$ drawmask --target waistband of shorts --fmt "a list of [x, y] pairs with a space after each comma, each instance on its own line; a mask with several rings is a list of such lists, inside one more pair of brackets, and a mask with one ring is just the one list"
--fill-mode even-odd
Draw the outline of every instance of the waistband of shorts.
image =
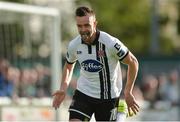
[[78, 95], [81, 100], [81, 98], [84, 99], [96, 102], [106, 102], [115, 101], [119, 99], [119, 98], [105, 99], [100, 99], [89, 96], [84, 93], [80, 92], [82, 91], [76, 90], [75, 91], [75, 95]]

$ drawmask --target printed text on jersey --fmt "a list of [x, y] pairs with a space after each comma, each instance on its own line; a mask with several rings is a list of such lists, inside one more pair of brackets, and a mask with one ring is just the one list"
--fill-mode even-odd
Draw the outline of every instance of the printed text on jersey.
[[103, 64], [96, 60], [89, 59], [87, 60], [86, 60], [81, 63], [81, 67], [86, 71], [91, 72], [98, 72], [102, 70], [103, 66]]

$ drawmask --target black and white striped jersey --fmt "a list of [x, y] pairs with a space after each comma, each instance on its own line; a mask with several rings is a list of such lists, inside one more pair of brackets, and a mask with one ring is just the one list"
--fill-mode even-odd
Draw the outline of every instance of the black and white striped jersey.
[[128, 54], [128, 49], [121, 41], [116, 38], [102, 31], [97, 31], [97, 35], [92, 45], [88, 45], [83, 43], [80, 36], [78, 36], [69, 43], [68, 49], [66, 57], [68, 63], [73, 63], [77, 61], [78, 61], [81, 67], [80, 72], [80, 76], [77, 81], [77, 89], [83, 93], [87, 95], [95, 98], [104, 99], [109, 99], [117, 97], [119, 97], [122, 87], [122, 77], [120, 65], [120, 61]]

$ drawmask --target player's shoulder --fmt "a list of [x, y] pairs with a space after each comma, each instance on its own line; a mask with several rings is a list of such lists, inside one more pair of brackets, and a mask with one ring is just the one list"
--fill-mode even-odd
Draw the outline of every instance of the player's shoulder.
[[100, 31], [100, 41], [106, 45], [109, 46], [111, 46], [119, 42], [120, 42], [120, 40], [106, 32], [102, 31]]
[[81, 38], [79, 34], [78, 36], [77, 36], [69, 42], [69, 48], [76, 48], [81, 42]]
[[102, 31], [100, 31], [100, 37], [103, 39], [110, 40], [114, 38], [113, 36], [106, 32]]

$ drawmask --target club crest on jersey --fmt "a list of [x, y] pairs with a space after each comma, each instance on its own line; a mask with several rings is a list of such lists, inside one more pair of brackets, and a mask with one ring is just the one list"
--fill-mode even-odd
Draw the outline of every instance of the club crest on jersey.
[[103, 64], [96, 60], [89, 59], [87, 60], [86, 60], [81, 63], [81, 67], [86, 71], [91, 72], [98, 72], [102, 70], [103, 66]]
[[99, 50], [97, 53], [98, 57], [104, 57], [105, 55], [105, 54], [104, 50]]

